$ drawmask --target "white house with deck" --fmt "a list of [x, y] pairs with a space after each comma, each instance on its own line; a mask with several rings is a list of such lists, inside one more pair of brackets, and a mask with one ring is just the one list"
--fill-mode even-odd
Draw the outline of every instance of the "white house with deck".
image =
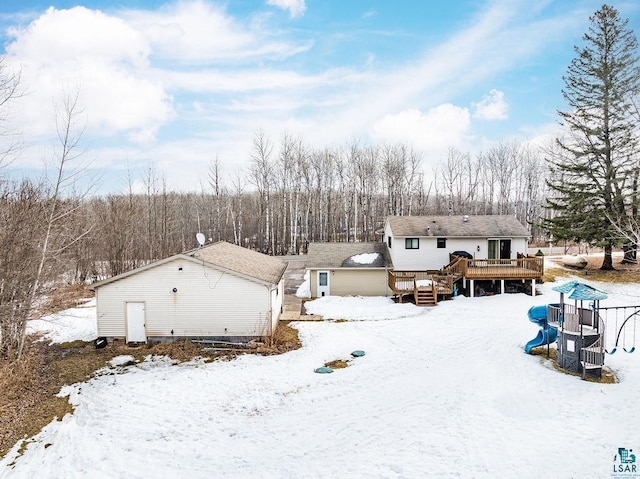
[[450, 262], [450, 252], [465, 252], [472, 258], [499, 259], [516, 259], [517, 253], [526, 254], [529, 235], [529, 231], [512, 215], [491, 215], [473, 216], [465, 215], [463, 216], [391, 216], [387, 218], [384, 233], [384, 239], [389, 249], [394, 268], [406, 270], [432, 270], [439, 269]]
[[96, 283], [92, 287], [96, 292], [98, 337], [123, 338], [128, 342], [145, 342], [149, 339], [194, 338], [207, 338], [244, 339], [271, 335], [276, 326], [283, 305], [285, 263], [275, 258], [225, 242], [219, 242], [185, 253], [181, 253]]
[[[543, 276], [543, 259], [527, 256], [529, 232], [513, 215], [458, 215], [454, 216], [391, 216], [386, 219], [383, 240], [388, 247], [394, 270], [389, 273], [389, 285], [394, 294], [400, 297], [409, 290], [415, 294], [417, 303], [419, 294], [425, 294], [425, 303], [433, 302], [438, 294], [449, 294], [457, 281], [462, 280], [463, 288], [472, 296], [476, 295], [477, 282], [491, 283], [499, 293], [507, 291], [506, 282], [513, 288], [515, 284], [529, 282], [531, 293], [535, 295], [535, 281]], [[417, 283], [431, 281], [431, 293]]]

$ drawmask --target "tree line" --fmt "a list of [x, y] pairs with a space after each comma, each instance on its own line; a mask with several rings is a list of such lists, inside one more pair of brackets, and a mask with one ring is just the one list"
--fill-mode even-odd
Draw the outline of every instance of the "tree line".
[[[58, 203], [71, 211], [56, 227], [64, 231], [61, 241], [82, 235], [57, 256], [66, 263], [65, 274], [76, 281], [119, 274], [151, 261], [196, 247], [195, 234], [201, 231], [209, 241], [223, 240], [268, 254], [281, 255], [305, 253], [308, 242], [380, 241], [386, 216], [390, 215], [515, 214], [537, 239], [544, 238], [536, 217], [542, 210], [544, 193], [544, 163], [526, 147], [512, 143], [499, 145], [476, 157], [452, 149], [426, 180], [421, 157], [405, 144], [360, 147], [354, 143], [339, 149], [313, 150], [306, 148], [301, 140], [284, 135], [278, 149], [261, 131], [255, 137], [253, 153], [248, 168], [226, 177], [216, 158], [209, 165], [207, 185], [199, 192], [178, 192], [170, 190], [166, 180], [150, 168], [142, 179], [145, 192], [134, 192], [132, 185], [127, 193], [88, 197], [67, 196]], [[19, 192], [37, 190], [45, 203], [47, 186], [25, 180], [17, 185], [4, 182], [5, 206], [23, 201]], [[26, 224], [44, 221], [35, 217]]]

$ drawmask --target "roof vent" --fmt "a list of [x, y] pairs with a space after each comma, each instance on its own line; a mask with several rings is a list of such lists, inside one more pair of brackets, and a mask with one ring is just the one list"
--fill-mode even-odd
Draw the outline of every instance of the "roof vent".
[[463, 221], [464, 222], [468, 222], [469, 218], [469, 216], [467, 215], [465, 215], [462, 217]]

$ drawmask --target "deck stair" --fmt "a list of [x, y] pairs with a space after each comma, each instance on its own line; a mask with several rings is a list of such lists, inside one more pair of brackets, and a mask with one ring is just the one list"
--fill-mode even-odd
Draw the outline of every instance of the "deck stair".
[[[404, 295], [412, 295], [416, 300], [416, 304], [424, 304], [429, 301], [429, 304], [437, 304], [437, 298], [453, 295], [455, 283], [461, 279], [474, 281], [479, 280], [522, 280], [531, 279], [533, 287], [533, 281], [542, 277], [544, 271], [542, 258], [536, 257], [521, 257], [509, 259], [471, 259], [459, 257], [452, 257], [450, 263], [438, 270], [387, 270], [387, 283], [390, 291], [401, 303]], [[427, 280], [433, 285], [433, 301], [427, 299], [428, 293], [419, 290], [426, 287]]]
[[414, 288], [414, 298], [416, 306], [433, 306], [437, 305], [437, 292], [434, 286], [420, 287], [416, 285]]
[[440, 270], [440, 275], [452, 277], [452, 282], [454, 283], [463, 277], [466, 264], [466, 262], [463, 258], [455, 256], [450, 262]]

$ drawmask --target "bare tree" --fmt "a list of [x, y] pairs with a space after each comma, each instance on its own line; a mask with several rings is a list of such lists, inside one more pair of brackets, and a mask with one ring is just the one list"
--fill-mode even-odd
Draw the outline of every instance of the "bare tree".
[[40, 240], [40, 245], [37, 256], [37, 264], [29, 285], [25, 285], [29, 288], [30, 293], [23, 307], [23, 315], [19, 318], [17, 360], [21, 358], [25, 344], [27, 320], [36, 298], [42, 281], [46, 278], [45, 273], [45, 268], [53, 257], [60, 254], [71, 245], [81, 240], [89, 231], [83, 232], [79, 236], [66, 240], [58, 234], [60, 227], [64, 227], [64, 221], [69, 219], [83, 205], [84, 201], [65, 201], [64, 192], [69, 192], [78, 179], [79, 175], [85, 171], [86, 164], [80, 161], [84, 154], [80, 146], [83, 130], [81, 124], [83, 120], [82, 111], [79, 106], [79, 92], [71, 93], [65, 89], [63, 101], [56, 109], [56, 126], [58, 146], [54, 153], [55, 172], [51, 185], [50, 193], [46, 201], [46, 212], [43, 235]]
[[214, 160], [212, 160], [209, 166], [209, 176], [208, 174], [209, 184], [213, 191], [214, 199], [214, 209], [215, 214], [213, 222], [214, 224], [212, 234], [212, 238], [219, 242], [222, 238], [221, 230], [222, 218], [222, 204], [226, 192], [222, 182], [220, 161], [217, 155]]
[[295, 254], [299, 253], [299, 238], [300, 206], [303, 177], [303, 173], [308, 167], [308, 156], [305, 147], [300, 139], [286, 135], [283, 139], [280, 157], [280, 172], [279, 170], [282, 201], [282, 231], [283, 253]]
[[45, 222], [45, 213], [46, 199], [44, 195], [43, 185], [35, 184], [25, 180], [20, 184], [3, 183], [0, 187], [0, 261], [2, 267], [0, 271], [0, 358], [12, 360], [17, 358], [29, 315], [36, 282], [36, 274], [38, 267], [39, 243], [38, 238], [43, 236], [43, 226]]
[[310, 156], [308, 169], [303, 170], [305, 190], [307, 197], [303, 230], [303, 238], [307, 241], [328, 241], [336, 236], [333, 226], [332, 212], [334, 192], [334, 184], [336, 176], [336, 168], [337, 154], [332, 150], [326, 149], [313, 151]]
[[387, 204], [386, 213], [392, 215], [402, 215], [404, 207], [404, 196], [405, 182], [407, 174], [407, 165], [408, 159], [404, 152], [403, 145], [385, 145], [380, 148], [382, 175], [382, 184], [387, 196]]
[[270, 204], [273, 185], [273, 167], [272, 163], [273, 145], [263, 130], [258, 130], [255, 135], [253, 142], [253, 150], [251, 155], [250, 174], [250, 180], [256, 188], [259, 196], [258, 211], [259, 237], [257, 247], [261, 252], [272, 252], [276, 249], [273, 243], [272, 221], [271, 204]]
[[[369, 241], [374, 229], [375, 221], [373, 218], [374, 212], [374, 197], [378, 193], [379, 175], [378, 163], [379, 161], [378, 149], [374, 147], [369, 147], [362, 149], [357, 153], [355, 151], [356, 146], [352, 144], [350, 158], [355, 189], [354, 192], [356, 209], [354, 213], [354, 240]], [[360, 234], [358, 239], [358, 230]]]
[[[423, 208], [428, 204], [430, 195], [430, 187], [426, 192], [424, 188], [424, 175], [421, 164], [422, 160], [419, 154], [412, 150], [406, 152], [408, 158], [408, 162], [405, 180], [403, 206], [400, 214], [404, 214], [411, 215], [415, 213], [420, 214]], [[407, 151], [403, 145], [402, 152]]]
[[340, 238], [349, 243], [352, 233], [355, 234], [355, 224], [358, 214], [357, 210], [355, 178], [353, 164], [358, 161], [357, 156], [361, 154], [357, 144], [353, 143], [349, 146], [347, 151], [341, 150], [335, 163], [336, 171], [336, 175], [338, 182], [338, 190], [340, 194], [341, 212], [341, 219], [338, 234]]
[[514, 200], [516, 217], [520, 220], [521, 223], [529, 228], [533, 239], [540, 239], [541, 235], [541, 231], [540, 218], [543, 213], [543, 205], [544, 201], [543, 194], [544, 184], [546, 176], [546, 167], [540, 154], [528, 145], [523, 145], [520, 151], [519, 160], [516, 165], [515, 176]]
[[228, 213], [231, 217], [233, 230], [234, 244], [243, 245], [244, 222], [244, 218], [243, 214], [244, 210], [244, 199], [246, 184], [244, 175], [240, 170], [236, 170], [232, 175], [231, 179], [232, 191], [233, 194], [229, 197], [227, 208]]
[[3, 142], [0, 146], [0, 168], [10, 163], [13, 159], [19, 148], [19, 144], [17, 140], [17, 133], [6, 127], [6, 123], [8, 119], [6, 111], [9, 104], [23, 96], [23, 92], [20, 87], [21, 72], [10, 69], [6, 64], [6, 57], [0, 57], [0, 113], [0, 138]]
[[468, 197], [465, 188], [467, 182], [465, 176], [465, 166], [468, 162], [469, 155], [454, 148], [449, 148], [445, 161], [439, 163], [436, 167], [435, 172], [437, 183], [441, 185], [448, 214], [459, 214], [466, 211], [466, 204]]

